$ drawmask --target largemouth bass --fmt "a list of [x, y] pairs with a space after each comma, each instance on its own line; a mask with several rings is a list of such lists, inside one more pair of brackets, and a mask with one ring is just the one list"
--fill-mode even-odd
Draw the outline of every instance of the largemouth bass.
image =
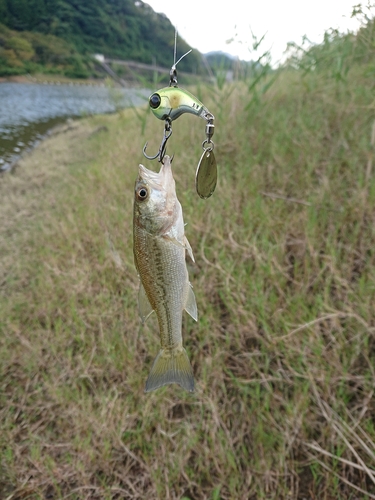
[[182, 334], [182, 316], [185, 309], [195, 321], [198, 315], [195, 297], [189, 280], [185, 259], [186, 250], [194, 261], [190, 245], [184, 234], [184, 223], [181, 205], [176, 196], [175, 185], [169, 156], [165, 156], [158, 174], [139, 164], [139, 171], [135, 186], [133, 230], [135, 264], [141, 281], [138, 300], [140, 317], [143, 323], [154, 310], [159, 323], [161, 349], [154, 362], [144, 390], [148, 392], [167, 384], [176, 383], [189, 391], [194, 391], [194, 379], [191, 365], [183, 345]]

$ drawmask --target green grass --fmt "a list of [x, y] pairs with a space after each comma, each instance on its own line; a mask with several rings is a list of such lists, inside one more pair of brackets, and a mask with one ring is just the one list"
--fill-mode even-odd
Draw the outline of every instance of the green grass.
[[142, 148], [147, 139], [150, 152], [158, 149], [164, 126], [151, 115], [141, 124], [132, 110], [111, 116], [88, 118], [47, 140], [12, 173], [1, 177], [0, 243], [0, 498], [113, 499], [121, 498], [220, 499], [338, 499], [375, 498], [374, 398], [375, 248], [373, 159], [374, 143], [373, 82], [356, 59], [342, 82], [325, 69], [306, 72], [299, 69], [284, 69], [263, 93], [261, 81], [251, 95], [245, 82], [214, 90], [199, 88], [203, 100], [216, 116], [215, 104], [220, 102], [214, 139], [220, 179], [211, 199], [203, 201], [195, 194], [194, 175], [204, 137], [204, 122], [186, 114], [175, 122], [167, 151], [176, 155], [173, 163], [178, 195], [183, 207], [187, 235], [197, 262], [189, 268], [200, 315], [198, 323], [184, 318], [184, 339], [195, 374], [197, 389], [192, 395], [173, 385], [145, 395], [143, 387], [159, 344], [155, 317], [142, 327], [137, 316], [137, 278], [132, 255], [132, 217], [133, 187], [139, 161], [156, 169], [159, 164], [143, 159]]

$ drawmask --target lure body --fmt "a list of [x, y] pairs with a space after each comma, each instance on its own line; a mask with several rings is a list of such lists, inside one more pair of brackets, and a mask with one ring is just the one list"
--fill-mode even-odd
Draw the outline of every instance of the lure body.
[[149, 105], [154, 115], [161, 120], [165, 120], [168, 118], [173, 121], [184, 113], [190, 113], [206, 119], [211, 115], [206, 107], [192, 94], [186, 90], [176, 87], [167, 87], [154, 92], [149, 98]]
[[155, 360], [146, 384], [146, 393], [166, 384], [177, 383], [190, 392], [194, 390], [194, 381], [192, 368], [182, 342], [182, 315], [184, 309], [197, 321], [197, 308], [195, 298], [189, 280], [185, 260], [186, 250], [193, 259], [191, 248], [184, 234], [184, 225], [182, 209], [175, 192], [175, 182], [173, 178], [169, 155], [165, 157], [159, 173], [148, 170], [143, 165], [139, 165], [139, 173], [135, 185], [133, 230], [134, 242], [134, 254], [135, 264], [141, 280], [139, 294], [139, 313], [143, 323], [154, 310], [157, 316], [159, 325], [161, 350]]

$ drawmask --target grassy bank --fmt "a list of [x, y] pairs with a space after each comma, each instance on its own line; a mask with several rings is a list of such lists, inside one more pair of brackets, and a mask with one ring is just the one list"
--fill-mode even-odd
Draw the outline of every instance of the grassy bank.
[[374, 416], [375, 246], [373, 161], [375, 137], [374, 127], [373, 78], [360, 65], [353, 65], [342, 80], [329, 72], [284, 71], [271, 87], [259, 87], [256, 95], [245, 86], [197, 91], [216, 115], [215, 150], [219, 166], [219, 184], [213, 197], [205, 202], [194, 193], [194, 173], [204, 137], [204, 122], [186, 115], [175, 121], [167, 152], [175, 154], [174, 169], [177, 188], [187, 224], [186, 233], [195, 254], [196, 265], [190, 269], [200, 317], [197, 324], [185, 317], [184, 339], [196, 376], [197, 392], [191, 395], [172, 385], [145, 396], [143, 387], [159, 345], [155, 317], [142, 328], [137, 315], [137, 278], [132, 255], [132, 211], [133, 187], [139, 161], [158, 169], [158, 163], [145, 161], [141, 152], [146, 139], [150, 154], [158, 148], [164, 124], [149, 116], [142, 136], [141, 123], [132, 110], [117, 115], [85, 119], [50, 137], [12, 172], [0, 178], [0, 468], [0, 498], [112, 499], [119, 498], [202, 499], [375, 499]]

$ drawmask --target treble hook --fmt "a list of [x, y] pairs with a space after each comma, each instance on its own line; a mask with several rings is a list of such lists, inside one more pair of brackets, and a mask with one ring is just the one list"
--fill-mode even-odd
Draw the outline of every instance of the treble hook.
[[143, 149], [143, 153], [145, 157], [149, 160], [153, 160], [157, 158], [159, 158], [159, 162], [163, 163], [164, 155], [165, 157], [166, 148], [166, 144], [168, 140], [172, 134], [172, 124], [171, 120], [168, 116], [165, 122], [164, 135], [158, 152], [156, 155], [152, 156], [148, 156], [146, 153], [147, 146], [148, 142], [147, 141]]

